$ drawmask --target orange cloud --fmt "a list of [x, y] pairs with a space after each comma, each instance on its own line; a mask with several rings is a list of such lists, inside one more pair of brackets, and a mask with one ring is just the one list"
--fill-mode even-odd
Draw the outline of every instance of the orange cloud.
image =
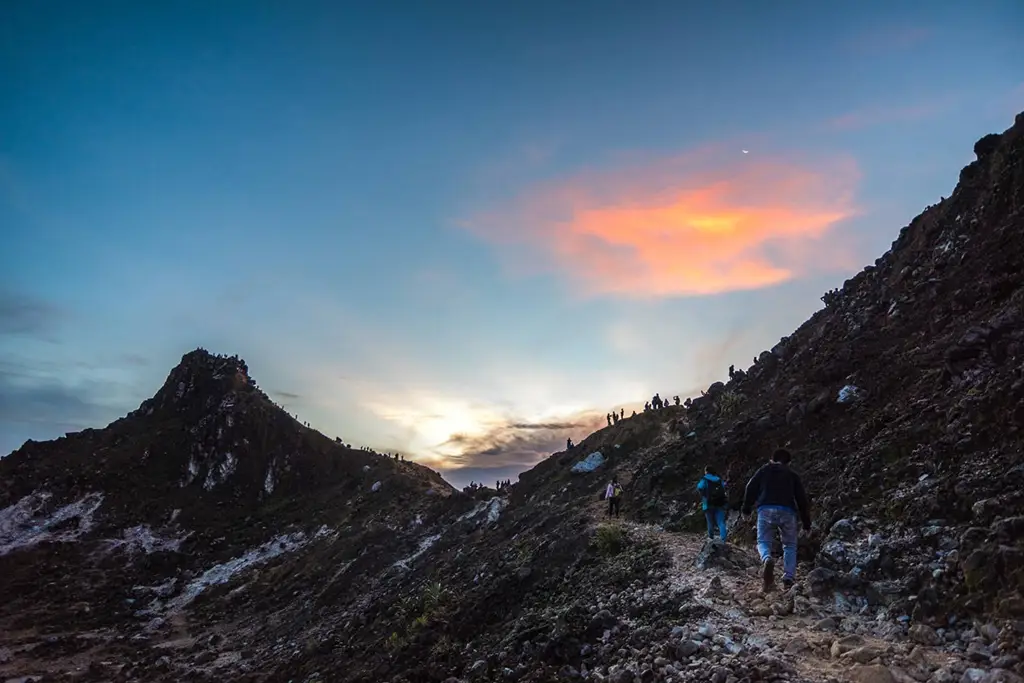
[[765, 287], [789, 280], [825, 264], [835, 266], [836, 258], [822, 240], [837, 223], [855, 214], [851, 195], [858, 176], [852, 161], [840, 161], [813, 167], [739, 152], [708, 148], [697, 153], [615, 171], [589, 172], [536, 187], [503, 208], [474, 216], [462, 225], [474, 234], [503, 248], [516, 270], [534, 273], [555, 270], [590, 295], [655, 296], [704, 295]]

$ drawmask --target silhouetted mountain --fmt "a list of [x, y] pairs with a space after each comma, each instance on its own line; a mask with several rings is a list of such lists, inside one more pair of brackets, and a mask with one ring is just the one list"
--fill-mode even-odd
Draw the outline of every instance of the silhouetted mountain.
[[[690, 404], [629, 417], [539, 464], [506, 492], [455, 492], [427, 468], [344, 447], [295, 421], [255, 388], [241, 359], [188, 353], [155, 396], [122, 421], [46, 443], [28, 443], [0, 464], [0, 674], [58, 681], [630, 681], [921, 681], [1020, 682], [1024, 667], [1024, 473], [1024, 117], [1020, 114], [1011, 130], [982, 138], [951, 197], [923, 211], [876, 262], [823, 298], [826, 307], [728, 381], [716, 383]], [[695, 485], [707, 462], [723, 471], [736, 507], [746, 480], [777, 445], [790, 448], [812, 498], [813, 530], [801, 539], [798, 584], [787, 593], [759, 594], [749, 524], [733, 520], [730, 545], [706, 545]], [[605, 523], [601, 494], [612, 473], [625, 485], [624, 520]]]

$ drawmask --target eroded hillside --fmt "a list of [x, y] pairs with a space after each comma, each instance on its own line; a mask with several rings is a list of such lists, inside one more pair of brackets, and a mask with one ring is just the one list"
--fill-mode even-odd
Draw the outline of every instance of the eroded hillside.
[[[541, 463], [502, 495], [457, 493], [426, 468], [346, 447], [296, 422], [254, 387], [242, 360], [188, 353], [155, 397], [121, 421], [44, 444], [30, 442], [0, 463], [0, 675], [99, 681], [717, 681], [1019, 681], [1024, 657], [1024, 459], [1021, 452], [1024, 407], [1024, 113], [1009, 131], [979, 140], [954, 192], [901, 230], [890, 251], [824, 299], [826, 305], [794, 333], [691, 403], [625, 419]], [[693, 487], [706, 462], [723, 469], [735, 503], [746, 477], [780, 444], [792, 449], [812, 497], [814, 530], [801, 541], [799, 582], [790, 592], [764, 597], [754, 590], [749, 528], [735, 521], [731, 546], [701, 548], [702, 521]], [[624, 521], [604, 523], [600, 493], [612, 472], [625, 483]], [[605, 461], [592, 473], [573, 473], [572, 466], [596, 451]]]

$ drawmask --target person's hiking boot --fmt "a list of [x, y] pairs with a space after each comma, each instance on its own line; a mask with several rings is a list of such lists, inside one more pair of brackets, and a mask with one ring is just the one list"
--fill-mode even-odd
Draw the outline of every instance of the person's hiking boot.
[[793, 578], [785, 577], [783, 579], [783, 587], [785, 591], [789, 591], [793, 587], [795, 582]]
[[763, 590], [765, 593], [773, 591], [775, 586], [774, 581], [774, 559], [771, 557], [767, 557], [763, 562], [762, 568]]

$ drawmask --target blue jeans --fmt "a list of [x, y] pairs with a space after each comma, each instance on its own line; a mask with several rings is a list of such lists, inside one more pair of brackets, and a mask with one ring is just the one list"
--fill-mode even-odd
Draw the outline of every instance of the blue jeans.
[[762, 562], [771, 556], [772, 547], [776, 531], [781, 535], [783, 550], [784, 579], [792, 580], [795, 576], [797, 560], [798, 519], [795, 511], [777, 508], [758, 509], [757, 524], [757, 546]]
[[704, 510], [707, 523], [708, 537], [713, 538], [715, 534], [716, 526], [719, 532], [721, 540], [725, 541], [727, 536], [726, 517], [727, 510], [723, 508], [714, 508], [710, 507]]

